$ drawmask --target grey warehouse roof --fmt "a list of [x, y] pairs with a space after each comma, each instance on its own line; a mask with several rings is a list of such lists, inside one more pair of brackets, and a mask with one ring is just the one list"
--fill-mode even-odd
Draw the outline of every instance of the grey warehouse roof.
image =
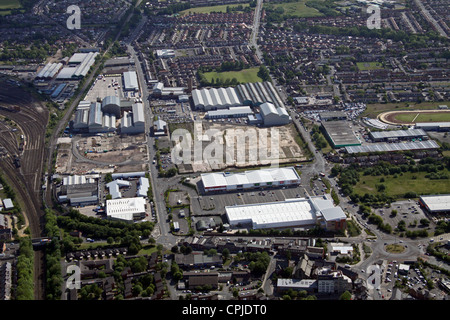
[[409, 129], [407, 130], [402, 130], [371, 132], [371, 136], [375, 139], [394, 138], [411, 138], [423, 136], [427, 136], [424, 130], [420, 129]]
[[356, 153], [382, 152], [404, 151], [409, 150], [435, 149], [439, 149], [439, 145], [433, 140], [429, 140], [425, 141], [421, 141], [398, 143], [374, 143], [366, 145], [360, 146], [352, 146], [346, 147], [346, 152], [351, 154]]

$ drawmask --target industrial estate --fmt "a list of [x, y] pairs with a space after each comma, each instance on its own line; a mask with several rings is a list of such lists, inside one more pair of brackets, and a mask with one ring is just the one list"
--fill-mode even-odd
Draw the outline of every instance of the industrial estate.
[[[0, 2], [0, 285], [0, 300], [228, 300], [232, 301], [307, 300], [448, 300], [450, 292], [450, 53], [449, 3], [445, 0], [289, 0], [95, 1], [16, 0]], [[80, 10], [81, 28], [68, 28], [68, 6], [75, 4]], [[371, 28], [367, 23], [374, 11], [379, 13], [380, 28]]]

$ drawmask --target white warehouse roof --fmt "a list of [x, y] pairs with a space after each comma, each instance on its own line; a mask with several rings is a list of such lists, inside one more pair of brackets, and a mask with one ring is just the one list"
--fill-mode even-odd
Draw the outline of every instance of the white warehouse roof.
[[247, 171], [240, 173], [227, 173], [223, 172], [219, 173], [210, 173], [202, 174], [201, 177], [205, 188], [236, 185], [246, 184], [269, 183], [284, 181], [299, 181], [300, 177], [294, 167], [283, 167], [281, 168], [270, 168], [257, 170]]
[[128, 71], [123, 73], [124, 81], [124, 86], [126, 90], [138, 90], [139, 88], [137, 77], [137, 75], [135, 71]]
[[316, 223], [316, 214], [308, 199], [303, 198], [297, 199], [286, 200], [282, 202], [275, 202], [246, 205], [230, 206], [225, 207], [226, 213], [229, 221], [231, 225], [244, 224], [251, 224], [253, 229], [290, 227], [312, 225]]
[[448, 195], [436, 195], [422, 196], [420, 197], [420, 201], [425, 205], [430, 212], [437, 212], [450, 211], [450, 194], [446, 194]]
[[235, 226], [239, 223], [245, 225], [251, 225], [253, 229], [272, 228], [284, 228], [313, 225], [320, 221], [342, 220], [347, 218], [345, 214], [340, 207], [335, 207], [332, 201], [319, 196], [318, 197], [287, 199], [283, 201], [254, 204], [229, 206], [225, 207], [227, 217], [231, 225]]
[[108, 217], [112, 218], [125, 220], [132, 221], [134, 216], [132, 215], [145, 212], [145, 199], [140, 197], [135, 197], [133, 198], [115, 199], [106, 201], [106, 213]]

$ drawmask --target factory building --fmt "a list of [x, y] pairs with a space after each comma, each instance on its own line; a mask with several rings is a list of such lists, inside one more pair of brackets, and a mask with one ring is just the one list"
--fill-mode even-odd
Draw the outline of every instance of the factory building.
[[36, 76], [36, 79], [51, 79], [55, 77], [58, 72], [62, 69], [63, 65], [62, 63], [47, 63], [40, 71]]
[[341, 111], [328, 111], [324, 112], [321, 112], [319, 116], [321, 121], [330, 121], [343, 120], [347, 120], [347, 116], [345, 112]]
[[241, 84], [235, 87], [224, 88], [200, 89], [196, 89], [192, 91], [192, 98], [195, 109], [207, 111], [211, 110], [224, 109], [244, 105], [252, 107], [255, 107], [267, 102], [274, 104], [276, 108], [283, 108], [285, 107], [283, 102], [275, 88], [271, 82], [259, 82], [255, 83], [251, 83]]
[[145, 218], [146, 210], [146, 200], [141, 197], [136, 197], [132, 198], [126, 198], [120, 199], [106, 200], [106, 214], [107, 218], [114, 220], [119, 220], [129, 222], [131, 222]]
[[84, 183], [86, 184], [81, 184], [63, 185], [58, 196], [59, 203], [69, 203], [69, 205], [74, 207], [79, 206], [94, 205], [98, 204], [98, 183]]
[[120, 191], [120, 188], [129, 188], [131, 185], [132, 184], [128, 181], [122, 180], [115, 180], [106, 184], [106, 186], [108, 189], [112, 199], [118, 199], [122, 198], [122, 195]]
[[145, 117], [143, 103], [137, 103], [131, 104], [130, 111], [125, 111], [119, 98], [114, 96], [106, 96], [101, 103], [97, 102], [91, 103], [83, 101], [80, 103], [75, 114], [75, 117], [71, 124], [74, 131], [94, 133], [101, 133], [112, 132], [116, 130], [116, 123], [117, 119], [121, 118], [121, 133], [128, 134], [137, 134], [145, 132]]
[[158, 82], [154, 84], [152, 89], [153, 89], [152, 95], [156, 97], [169, 98], [173, 98], [183, 96], [185, 96], [185, 92], [186, 88], [182, 87], [165, 87], [163, 83], [159, 82]]
[[260, 114], [262, 118], [263, 124], [265, 126], [271, 126], [286, 125], [292, 120], [285, 108], [280, 107], [276, 107], [273, 103], [267, 102], [260, 105]]
[[424, 140], [428, 140], [428, 137], [424, 130], [420, 129], [410, 129], [406, 130], [381, 131], [370, 132], [371, 139], [375, 142], [389, 142], [401, 140], [406, 140], [413, 141], [417, 140], [420, 141]]
[[68, 66], [64, 67], [59, 73], [56, 79], [60, 80], [79, 79], [83, 78], [89, 71], [91, 67], [95, 62], [95, 59], [99, 53], [97, 52], [90, 52], [88, 53], [76, 53], [70, 58], [68, 62]]
[[128, 71], [123, 73], [123, 76], [124, 90], [129, 91], [139, 91], [139, 86], [138, 82], [137, 75], [136, 71]]
[[349, 146], [345, 147], [347, 153], [352, 154], [362, 153], [381, 152], [394, 152], [398, 151], [419, 150], [427, 150], [438, 149], [441, 147], [433, 140], [428, 140], [424, 141], [404, 142], [392, 143], [388, 143], [384, 142], [367, 144], [362, 146]]
[[234, 173], [229, 173], [225, 172], [217, 173], [216, 172], [201, 174], [201, 178], [205, 193], [221, 191], [234, 191], [281, 186], [298, 186], [300, 183], [300, 178], [296, 170], [292, 167], [285, 167], [281, 168], [271, 168]]
[[352, 146], [360, 146], [361, 144], [360, 140], [356, 136], [351, 127], [350, 128], [347, 121], [325, 121], [321, 123], [323, 128], [325, 129], [326, 136], [331, 144], [333, 148], [338, 148]]
[[282, 100], [277, 91], [271, 82], [258, 82], [254, 83], [250, 83], [242, 84], [236, 86], [236, 91], [243, 105], [248, 105], [254, 107], [262, 104], [266, 102], [269, 102], [275, 105], [276, 108], [284, 108], [285, 106]]
[[154, 136], [164, 136], [168, 134], [167, 123], [167, 122], [157, 119], [159, 120], [154, 121], [153, 132]]
[[116, 118], [120, 118], [121, 116], [121, 105], [120, 98], [116, 96], [106, 96], [102, 101], [102, 111], [105, 113], [114, 114]]
[[416, 129], [422, 129], [425, 131], [429, 131], [446, 132], [450, 131], [450, 122], [429, 122], [425, 123], [416, 123], [415, 126]]
[[252, 110], [249, 106], [242, 106], [238, 107], [232, 107], [227, 109], [217, 110], [212, 110], [207, 112], [205, 116], [206, 119], [213, 119], [230, 118], [247, 117], [254, 114]]
[[92, 183], [96, 183], [96, 178], [97, 180], [100, 176], [98, 174], [95, 174], [91, 175], [74, 175], [66, 176], [62, 178], [63, 185], [72, 185], [81, 184]]
[[115, 125], [116, 119], [115, 115], [111, 114], [103, 113], [102, 108], [100, 103], [96, 102], [91, 104], [89, 111], [88, 124], [88, 129], [89, 133], [95, 133], [110, 132], [115, 131], [116, 127]]
[[196, 89], [192, 91], [192, 97], [195, 109], [199, 109], [207, 111], [212, 110], [222, 109], [240, 106], [241, 102], [234, 88], [213, 88], [209, 89]]
[[227, 218], [231, 227], [241, 227], [255, 229], [307, 227], [311, 227], [318, 224], [323, 228], [329, 230], [343, 230], [346, 226], [346, 222], [347, 216], [340, 207], [334, 207], [332, 200], [320, 197], [298, 198], [282, 201], [263, 203], [229, 206], [225, 207]]
[[139, 179], [137, 191], [137, 197], [147, 197], [148, 191], [150, 187], [149, 179], [144, 177], [140, 177]]
[[145, 118], [144, 111], [142, 103], [134, 103], [132, 106], [132, 112], [124, 112], [124, 115], [121, 120], [121, 133], [126, 134], [137, 134], [145, 132]]

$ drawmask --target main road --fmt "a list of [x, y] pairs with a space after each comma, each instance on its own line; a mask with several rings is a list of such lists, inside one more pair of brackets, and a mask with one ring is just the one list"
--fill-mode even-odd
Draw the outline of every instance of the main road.
[[[149, 171], [153, 194], [153, 202], [157, 216], [158, 224], [157, 234], [155, 236], [155, 240], [160, 244], [167, 248], [174, 246], [177, 242], [177, 238], [171, 233], [170, 226], [167, 221], [168, 217], [166, 207], [164, 195], [164, 188], [161, 188], [161, 182], [158, 177], [158, 171], [156, 165], [152, 165], [152, 160], [155, 159], [156, 153], [154, 146], [154, 137], [151, 136], [151, 129], [153, 126], [153, 116], [150, 103], [150, 96], [141, 63], [136, 52], [131, 44], [134, 40], [134, 37], [131, 37], [125, 41], [129, 53], [135, 62], [138, 79], [140, 86], [141, 94], [144, 107], [146, 130], [145, 134], [147, 139], [147, 143], [149, 164]], [[139, 36], [139, 30], [135, 30], [132, 35]]]

